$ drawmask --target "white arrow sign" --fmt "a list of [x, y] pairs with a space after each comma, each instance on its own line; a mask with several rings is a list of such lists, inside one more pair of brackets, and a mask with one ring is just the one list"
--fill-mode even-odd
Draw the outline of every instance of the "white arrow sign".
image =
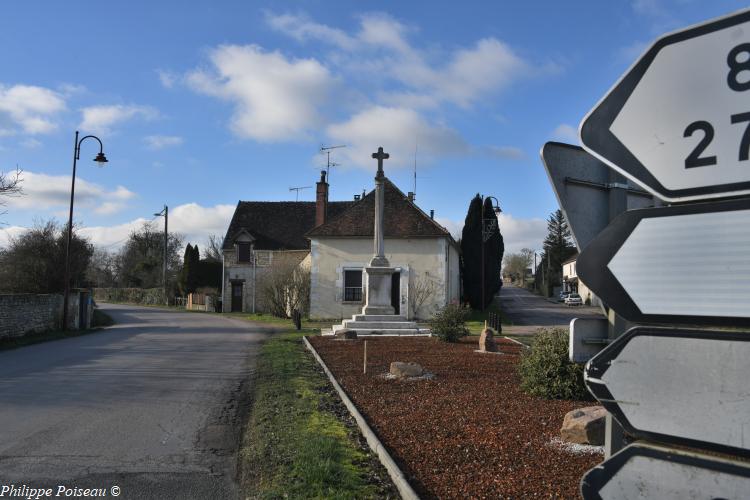
[[583, 120], [580, 132], [582, 144], [586, 150], [620, 172], [666, 200], [679, 201], [750, 193], [750, 10], [739, 13], [660, 37]]
[[750, 323], [750, 220], [750, 200], [740, 200], [627, 211], [620, 215], [586, 247], [578, 258], [577, 271], [580, 279], [606, 303], [628, 320], [636, 322], [668, 322], [741, 325]]
[[581, 481], [581, 492], [584, 500], [614, 499], [656, 499], [663, 500], [710, 499], [742, 500], [747, 498], [750, 491], [750, 470], [746, 463], [713, 457], [698, 453], [684, 451], [646, 444], [637, 443], [627, 447], [587, 473]]
[[597, 355], [587, 364], [584, 377], [587, 387], [629, 434], [646, 439], [685, 445], [750, 456], [750, 392], [748, 388], [748, 375], [750, 371], [750, 334], [735, 332], [636, 327], [630, 330]]

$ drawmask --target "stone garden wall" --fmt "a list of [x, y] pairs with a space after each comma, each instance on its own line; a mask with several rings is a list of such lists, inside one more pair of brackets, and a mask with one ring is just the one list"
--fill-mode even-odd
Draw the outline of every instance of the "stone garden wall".
[[[0, 340], [24, 336], [24, 335], [52, 330], [60, 329], [62, 322], [63, 294], [0, 294]], [[73, 291], [70, 296], [69, 303], [69, 328], [77, 329], [81, 321], [80, 317], [79, 300], [82, 292]], [[87, 328], [91, 326], [91, 317], [93, 313], [93, 307], [88, 307], [88, 314], [82, 327]], [[88, 303], [88, 295], [84, 295], [85, 299]]]

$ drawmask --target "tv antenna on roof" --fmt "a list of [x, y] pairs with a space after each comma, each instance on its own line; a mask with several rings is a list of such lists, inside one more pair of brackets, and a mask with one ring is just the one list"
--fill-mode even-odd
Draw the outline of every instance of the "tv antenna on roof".
[[298, 201], [299, 193], [300, 190], [311, 188], [313, 186], [304, 186], [300, 187], [291, 187], [290, 186], [289, 191], [296, 191], [296, 200], [294, 201]]
[[321, 153], [325, 152], [327, 155], [326, 178], [329, 183], [330, 171], [330, 166], [339, 166], [341, 163], [332, 162], [330, 158], [331, 150], [335, 149], [340, 148], [346, 147], [346, 145], [324, 146], [322, 144], [320, 149]]

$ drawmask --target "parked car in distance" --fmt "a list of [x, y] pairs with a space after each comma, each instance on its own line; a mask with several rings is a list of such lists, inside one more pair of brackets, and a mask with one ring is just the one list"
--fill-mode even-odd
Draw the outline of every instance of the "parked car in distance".
[[564, 291], [559, 293], [558, 302], [565, 302], [565, 299], [572, 293], [568, 291]]
[[565, 304], [569, 306], [580, 305], [584, 304], [583, 303], [582, 299], [579, 294], [572, 293], [567, 297], [565, 299]]

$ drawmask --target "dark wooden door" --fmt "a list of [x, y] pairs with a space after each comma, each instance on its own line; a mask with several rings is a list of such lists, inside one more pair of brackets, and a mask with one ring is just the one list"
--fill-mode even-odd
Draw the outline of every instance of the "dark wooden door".
[[243, 294], [243, 288], [242, 283], [232, 283], [232, 288], [231, 311], [234, 312], [242, 312]]
[[392, 273], [391, 280], [391, 304], [395, 311], [396, 316], [400, 314], [400, 272]]

